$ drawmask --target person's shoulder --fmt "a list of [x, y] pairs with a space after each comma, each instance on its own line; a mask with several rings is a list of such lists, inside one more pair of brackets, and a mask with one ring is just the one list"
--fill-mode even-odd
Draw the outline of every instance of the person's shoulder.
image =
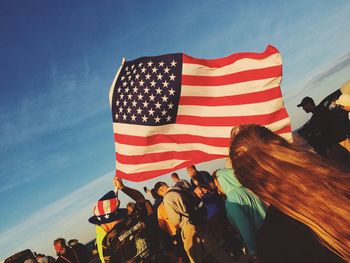
[[332, 111], [331, 111], [326, 107], [322, 105], [317, 105], [315, 108], [314, 113], [319, 114], [332, 115]]
[[85, 248], [86, 246], [85, 245], [81, 243], [77, 243], [77, 244], [72, 247], [75, 248]]
[[175, 187], [170, 187], [166, 194], [165, 195], [163, 199], [165, 202], [170, 201], [172, 200], [181, 198], [182, 194], [184, 190], [183, 190], [179, 187], [177, 187], [173, 186]]
[[59, 263], [64, 262], [64, 261], [60, 255], [54, 262]]
[[167, 196], [174, 196], [181, 195], [182, 190], [183, 191], [180, 187], [176, 186], [172, 187], [170, 187], [164, 197], [165, 198]]

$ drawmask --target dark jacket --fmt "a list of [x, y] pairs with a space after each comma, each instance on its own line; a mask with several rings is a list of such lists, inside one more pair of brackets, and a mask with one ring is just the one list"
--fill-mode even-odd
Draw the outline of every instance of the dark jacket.
[[77, 256], [80, 263], [88, 263], [90, 260], [89, 254], [87, 249], [84, 244], [78, 243], [77, 244], [72, 247], [72, 248], [76, 253]]
[[322, 245], [316, 238], [312, 230], [303, 224], [291, 218], [280, 211], [277, 208], [270, 206], [267, 211], [265, 220], [258, 233], [257, 243], [258, 257], [261, 263], [343, 263], [344, 261], [338, 256]]
[[76, 251], [75, 251], [69, 247], [66, 247], [65, 249], [65, 253], [62, 254], [58, 256], [57, 260], [56, 258], [56, 263], [86, 263], [84, 262], [80, 262], [77, 254]]
[[146, 204], [146, 201], [142, 194], [136, 190], [125, 187], [121, 190], [134, 200], [136, 201], [133, 213], [129, 215], [116, 225], [108, 232], [103, 241], [103, 252], [105, 263], [130, 262], [155, 262], [156, 256], [155, 240], [154, 239], [155, 233], [152, 220], [152, 216], [150, 211]]

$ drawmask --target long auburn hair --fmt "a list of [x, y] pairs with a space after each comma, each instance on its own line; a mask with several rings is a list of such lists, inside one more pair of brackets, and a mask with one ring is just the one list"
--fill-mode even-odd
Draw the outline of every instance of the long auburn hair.
[[309, 227], [314, 233], [322, 244], [345, 260], [350, 262], [350, 174], [342, 172], [312, 151], [298, 146], [288, 142], [283, 138], [264, 127], [256, 125], [243, 125], [233, 129], [231, 133], [232, 140], [230, 148], [230, 158], [237, 176], [241, 183], [255, 193], [264, 201], [274, 206], [284, 213]]

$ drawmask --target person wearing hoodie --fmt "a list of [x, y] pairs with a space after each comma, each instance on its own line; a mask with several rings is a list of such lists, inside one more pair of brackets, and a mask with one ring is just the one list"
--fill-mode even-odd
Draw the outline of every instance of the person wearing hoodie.
[[226, 168], [220, 169], [213, 174], [215, 185], [220, 193], [226, 195], [225, 206], [228, 218], [230, 222], [240, 233], [248, 250], [248, 255], [255, 255], [257, 251], [256, 248], [256, 238], [257, 232], [264, 220], [266, 212], [266, 207], [256, 195], [241, 185], [236, 177], [232, 168]]

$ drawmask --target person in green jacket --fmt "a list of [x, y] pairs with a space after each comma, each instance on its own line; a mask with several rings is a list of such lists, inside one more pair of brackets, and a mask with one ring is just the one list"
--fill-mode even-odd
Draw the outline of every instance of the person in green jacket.
[[256, 248], [256, 238], [257, 232], [264, 220], [266, 212], [266, 207], [254, 193], [242, 186], [234, 174], [234, 170], [230, 168], [218, 169], [214, 175], [214, 181], [217, 188], [220, 193], [225, 195], [226, 197], [225, 205], [228, 218], [231, 223], [240, 233], [245, 243], [249, 255], [255, 255], [257, 251]]

